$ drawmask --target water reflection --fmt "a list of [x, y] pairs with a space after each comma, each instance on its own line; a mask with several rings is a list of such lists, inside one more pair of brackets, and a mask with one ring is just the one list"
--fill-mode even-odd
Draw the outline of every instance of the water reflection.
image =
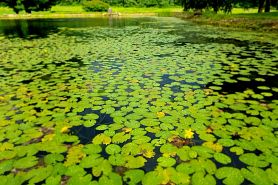
[[134, 26], [138, 25], [146, 21], [153, 21], [153, 18], [124, 18], [113, 16], [97, 18], [69, 18], [49, 19], [45, 19], [11, 20], [0, 20], [0, 35], [5, 35], [11, 37], [31, 38], [34, 37], [45, 37], [48, 35], [59, 31], [59, 28], [72, 28], [99, 27], [97, 26], [104, 27], [115, 27]]

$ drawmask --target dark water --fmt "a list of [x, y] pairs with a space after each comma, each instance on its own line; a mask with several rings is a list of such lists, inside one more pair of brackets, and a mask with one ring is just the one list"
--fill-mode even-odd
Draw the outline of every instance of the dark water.
[[60, 31], [61, 28], [75, 28], [98, 27], [115, 27], [134, 26], [138, 26], [142, 22], [153, 20], [152, 18], [128, 18], [106, 17], [101, 18], [69, 18], [47, 19], [36, 19], [14, 20], [0, 20], [0, 35], [4, 35], [12, 37], [30, 38], [31, 37], [39, 38], [40, 37], [45, 37], [52, 33], [56, 33]]
[[[2, 113], [9, 122], [15, 120], [16, 125], [24, 126], [32, 109], [39, 115], [44, 116], [43, 112], [47, 110], [49, 117], [46, 122], [51, 121], [64, 124], [69, 127], [68, 135], [74, 135], [78, 137], [78, 144], [89, 144], [97, 136], [107, 131], [113, 139], [113, 133], [126, 132], [125, 135], [131, 134], [122, 128], [129, 126], [125, 122], [133, 122], [141, 126], [132, 129], [146, 132], [145, 136], [151, 139], [165, 139], [168, 144], [166, 135], [162, 137], [160, 133], [179, 130], [180, 134], [190, 127], [195, 128], [192, 143], [185, 144], [191, 147], [195, 145], [201, 146], [206, 140], [202, 140], [199, 132], [206, 128], [210, 128], [210, 124], [218, 120], [211, 115], [205, 113], [205, 120], [202, 110], [218, 110], [211, 113], [227, 112], [227, 114], [240, 113], [249, 116], [245, 110], [232, 108], [225, 104], [225, 100], [230, 99], [240, 102], [244, 99], [233, 94], [238, 94], [248, 100], [254, 100], [260, 113], [272, 115], [274, 101], [277, 97], [277, 57], [276, 45], [268, 39], [263, 40], [255, 33], [249, 38], [242, 36], [240, 32], [222, 31], [215, 28], [202, 27], [175, 19], [145, 18], [134, 18], [104, 17], [97, 18], [43, 19], [17, 20], [0, 20], [0, 80], [4, 88], [0, 87], [0, 103], [6, 101], [6, 95], [12, 94], [11, 102], [6, 103], [13, 109], [3, 109]], [[231, 166], [238, 169], [247, 168], [248, 164], [243, 163], [236, 154], [230, 151], [230, 147], [223, 147], [222, 153], [232, 158], [231, 163], [224, 165], [213, 158], [209, 159], [219, 168], [225, 166]], [[155, 146], [153, 150], [155, 154], [152, 158], [147, 158], [144, 166], [139, 168], [147, 172], [154, 171], [158, 164], [157, 159], [163, 155], [159, 146]], [[93, 126], [85, 126], [82, 117], [97, 113], [98, 117]], [[267, 92], [274, 95], [258, 99], [244, 94], [244, 91], [252, 89], [256, 95]], [[129, 139], [116, 143], [122, 148], [126, 143], [139, 142], [132, 134]], [[160, 125], [146, 126], [147, 122], [142, 122], [145, 117], [159, 121]], [[236, 141], [240, 139], [240, 135], [236, 132], [229, 132], [227, 137]], [[187, 117], [195, 121], [186, 123], [188, 127], [175, 123]], [[158, 111], [165, 111], [165, 117], [174, 119], [165, 119], [162, 126], [163, 119], [156, 118]], [[32, 128], [37, 128], [41, 120], [36, 117], [30, 123]], [[250, 151], [243, 147], [245, 153], [253, 153], [258, 156], [265, 153], [258, 150]], [[106, 159], [110, 156], [105, 152], [106, 145], [102, 145], [102, 151], [101, 156]], [[273, 130], [277, 129], [276, 126], [266, 131], [269, 137], [274, 138]], [[35, 157], [43, 158], [48, 152], [39, 151]], [[99, 125], [106, 125], [110, 130], [96, 130]], [[162, 127], [157, 133], [149, 131], [147, 127], [151, 128]], [[212, 86], [220, 87], [212, 92], [203, 93]], [[258, 86], [266, 86], [270, 89], [259, 90]], [[205, 101], [212, 96], [216, 97], [209, 103]], [[53, 126], [53, 130], [60, 132], [60, 127]], [[239, 81], [240, 77], [245, 77], [249, 81]], [[176, 155], [176, 165], [182, 162]], [[233, 128], [238, 129], [248, 128], [251, 124], [247, 124], [242, 128]], [[39, 143], [39, 138], [30, 138]], [[216, 139], [222, 139], [219, 135], [215, 134]], [[119, 165], [115, 171], [119, 168], [129, 170]], [[14, 114], [10, 113], [14, 110], [20, 109]], [[77, 122], [74, 114], [65, 114], [76, 112]], [[244, 184], [251, 184], [245, 179]], [[169, 129], [165, 123], [172, 125]], [[27, 144], [24, 140], [19, 144]], [[234, 95], [226, 99], [227, 95]], [[258, 115], [258, 119], [264, 119]], [[217, 183], [222, 184], [219, 179]], [[230, 126], [227, 121], [226, 126]]]

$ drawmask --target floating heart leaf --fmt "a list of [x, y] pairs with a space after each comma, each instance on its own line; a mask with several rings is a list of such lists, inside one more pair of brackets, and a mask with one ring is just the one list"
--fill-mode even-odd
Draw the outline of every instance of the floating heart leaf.
[[216, 172], [216, 177], [219, 179], [224, 179], [223, 182], [224, 184], [233, 185], [237, 185], [241, 184], [244, 180], [244, 177], [242, 175], [240, 170], [235, 168], [229, 167], [221, 167], [223, 168], [219, 168]]

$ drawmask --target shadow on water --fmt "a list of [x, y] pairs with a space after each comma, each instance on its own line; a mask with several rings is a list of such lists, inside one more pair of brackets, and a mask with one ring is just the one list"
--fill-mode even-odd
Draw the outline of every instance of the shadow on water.
[[[275, 88], [273, 87], [278, 88], [278, 83], [277, 78], [276, 76], [256, 75], [252, 75], [247, 77], [251, 80], [249, 81], [240, 81], [236, 79], [243, 76], [235, 75], [232, 79], [236, 80], [238, 81], [235, 83], [224, 82], [221, 86], [222, 89], [218, 91], [225, 93], [232, 94], [233, 94], [237, 92], [244, 92], [244, 91], [249, 89], [253, 90], [256, 94], [260, 94], [261, 93], [266, 91], [258, 88], [260, 86], [265, 86]], [[278, 97], [278, 93], [273, 93], [273, 96], [269, 97], [264, 97], [264, 100], [270, 100], [277, 99]], [[260, 82], [262, 81], [256, 81], [255, 78], [261, 78], [265, 80], [266, 81]], [[206, 86], [210, 86], [214, 84], [213, 83], [210, 83]]]
[[258, 42], [253, 41], [253, 42], [245, 40], [241, 40], [233, 38], [229, 38], [217, 37], [216, 38], [203, 36], [201, 32], [187, 32], [183, 34], [187, 36], [183, 38], [176, 40], [174, 44], [177, 46], [183, 46], [189, 43], [194, 44], [205, 44], [209, 43], [224, 44], [232, 44], [237, 47], [249, 47], [249, 45], [253, 45], [264, 46], [272, 47], [275, 45], [268, 43], [260, 42], [256, 41]]
[[7, 36], [12, 37], [31, 38], [36, 38], [41, 37], [41, 38], [45, 37], [49, 34], [51, 33], [58, 32], [57, 26], [56, 28], [55, 26], [45, 23], [47, 22], [42, 21], [28, 20], [1, 20], [0, 23], [0, 34], [3, 34]]
[[46, 37], [50, 34], [54, 33], [58, 33], [62, 28], [75, 28], [98, 27], [119, 27], [140, 25], [144, 21], [154, 20], [151, 18], [119, 18], [115, 17], [115, 18], [104, 17], [102, 18], [66, 18], [46, 19], [42, 19], [8, 20], [0, 20], [0, 35], [2, 34], [11, 37], [18, 37], [30, 39], [33, 38], [41, 38]]
[[83, 144], [91, 143], [93, 137], [103, 132], [104, 131], [98, 130], [96, 130], [97, 127], [104, 124], [108, 125], [113, 123], [113, 119], [110, 115], [102, 113], [98, 110], [94, 110], [90, 108], [86, 108], [83, 112], [78, 113], [78, 115], [84, 116], [88, 114], [96, 114], [100, 117], [96, 120], [96, 124], [94, 126], [90, 127], [85, 127], [84, 125], [76, 126], [70, 128], [70, 132], [73, 136], [74, 135], [78, 136], [80, 143]]

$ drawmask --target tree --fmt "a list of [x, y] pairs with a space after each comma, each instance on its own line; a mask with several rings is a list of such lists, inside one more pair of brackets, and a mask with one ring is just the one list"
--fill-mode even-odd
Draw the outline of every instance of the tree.
[[207, 7], [208, 7], [208, 1], [206, 0], [182, 0], [182, 4], [184, 8], [184, 10], [194, 9], [195, 10], [201, 10]]
[[270, 12], [271, 1], [270, 0], [266, 0], [265, 8], [265, 12]]
[[[262, 13], [263, 12], [264, 4], [265, 6], [265, 12], [270, 12], [271, 2], [271, 0], [259, 0], [258, 11], [258, 13]], [[277, 4], [277, 1], [273, 1], [276, 2]]]
[[258, 9], [258, 13], [262, 13], [263, 12], [263, 8], [264, 6], [265, 0], [259, 0]]
[[278, 10], [277, 4], [278, 6], [278, 0], [235, 0], [235, 5], [236, 3], [239, 7], [248, 8], [253, 8], [257, 7], [258, 9], [258, 13], [262, 13], [264, 9], [264, 12], [270, 12], [271, 6], [274, 7], [276, 7]]
[[4, 0], [5, 3], [10, 7], [11, 7], [18, 15], [19, 11], [24, 10], [28, 13], [31, 13], [31, 11], [42, 11], [49, 10], [53, 4], [54, 5], [57, 1], [58, 0]]
[[226, 12], [230, 12], [232, 9], [233, 0], [182, 0], [182, 6], [183, 6], [185, 11], [191, 9], [192, 9], [198, 12], [199, 11], [206, 8], [213, 8], [214, 12], [216, 12], [217, 13], [220, 9]]

